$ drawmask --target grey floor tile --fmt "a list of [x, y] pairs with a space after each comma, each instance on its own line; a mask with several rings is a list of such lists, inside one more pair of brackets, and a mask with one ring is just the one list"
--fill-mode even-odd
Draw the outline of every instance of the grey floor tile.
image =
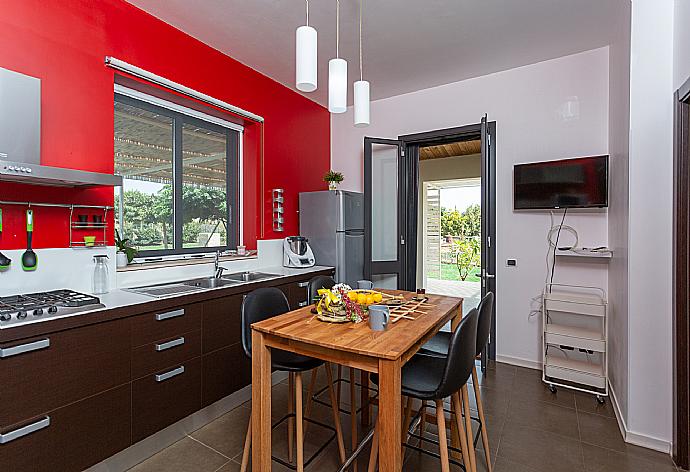
[[498, 458], [502, 458], [533, 469], [537, 472], [582, 472], [583, 466], [581, 443], [577, 440], [540, 430], [514, 424], [506, 423], [498, 450]]
[[241, 406], [224, 415], [196, 431], [191, 434], [193, 438], [212, 448], [228, 457], [234, 457], [243, 450], [248, 425], [250, 416], [250, 410]]
[[626, 445], [621, 434], [617, 419], [594, 414], [578, 412], [578, 418], [581, 437], [582, 442], [585, 443], [610, 449], [625, 453]]
[[495, 472], [536, 472], [535, 469], [530, 468], [526, 466], [512, 462], [506, 459], [499, 457], [495, 462], [493, 470]]
[[541, 371], [538, 376], [527, 369], [520, 369], [515, 377], [515, 381], [513, 385], [513, 394], [511, 398], [513, 402], [533, 400], [556, 404], [567, 408], [576, 409], [575, 398], [573, 391], [563, 388], [558, 388], [556, 392], [552, 393], [547, 386], [541, 379]]
[[515, 401], [511, 402], [506, 421], [506, 425], [512, 425], [517, 427], [524, 426], [580, 440], [576, 410], [549, 403], [532, 400], [525, 400]]
[[579, 392], [575, 392], [574, 396], [575, 396], [576, 407], [578, 412], [591, 413], [609, 417], [615, 418], [615, 414], [613, 408], [610, 398], [606, 398], [603, 405], [599, 403], [594, 395]]
[[186, 437], [131, 469], [130, 472], [167, 472], [171, 471], [182, 472], [213, 472], [225, 464], [229, 459], [193, 439]]
[[217, 472], [239, 472], [241, 468], [241, 467], [240, 463], [233, 461], [228, 461], [228, 462], [216, 471]]
[[643, 471], [666, 472], [675, 472], [676, 469], [668, 455], [660, 455], [663, 456], [654, 458], [647, 455], [637, 455], [619, 452], [590, 445], [584, 443], [583, 448], [585, 467], [585, 472], [632, 472]]

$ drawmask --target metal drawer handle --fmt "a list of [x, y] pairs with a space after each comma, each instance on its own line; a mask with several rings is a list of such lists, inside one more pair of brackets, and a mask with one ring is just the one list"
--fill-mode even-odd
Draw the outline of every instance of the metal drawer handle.
[[306, 301], [301, 301], [303, 302], [299, 302], [298, 306], [300, 307], [304, 307], [308, 305], [308, 302]]
[[154, 318], [158, 321], [160, 321], [176, 317], [183, 316], [185, 313], [185, 309], [177, 309], [179, 310], [174, 310], [169, 312], [156, 314]]
[[307, 287], [309, 283], [308, 281], [306, 282], [302, 282], [298, 283], [298, 287], [303, 288]]
[[182, 345], [186, 342], [184, 337], [180, 337], [178, 338], [164, 343], [156, 344], [155, 346], [155, 350], [158, 351], [163, 351], [177, 346]]
[[156, 373], [155, 378], [157, 382], [161, 382], [181, 374], [185, 372], [185, 369], [183, 365], [179, 367], [165, 373], [161, 374], [157, 374]]
[[45, 416], [45, 417], [35, 422], [25, 426], [19, 428], [8, 433], [0, 434], [0, 444], [5, 444], [12, 441], [20, 438], [29, 434], [45, 428], [50, 425], [50, 416]]
[[20, 354], [47, 348], [50, 346], [50, 338], [44, 339], [25, 344], [10, 347], [6, 348], [0, 348], [0, 358], [4, 358], [14, 356]]

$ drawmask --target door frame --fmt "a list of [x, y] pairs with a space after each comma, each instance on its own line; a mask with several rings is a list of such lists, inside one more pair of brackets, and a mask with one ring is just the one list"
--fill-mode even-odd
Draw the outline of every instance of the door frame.
[[[423, 146], [482, 138], [482, 123], [399, 136], [403, 149], [404, 181], [401, 185], [406, 198], [403, 206], [405, 215], [403, 219], [407, 222], [417, 221], [419, 201], [419, 148]], [[482, 214], [486, 211], [489, 230], [485, 231], [483, 217], [482, 254], [487, 257], [486, 268], [490, 274], [496, 275], [496, 152], [496, 121], [488, 121], [486, 125], [489, 148], [487, 153], [482, 148]], [[405, 253], [402, 262], [405, 287], [411, 290], [416, 289], [417, 267], [417, 244], [407, 244], [404, 248]], [[496, 325], [495, 304], [487, 356], [494, 361], [496, 357]], [[417, 224], [405, 224], [404, 239], [409, 242], [417, 242]], [[487, 290], [496, 293], [496, 278], [485, 279]], [[488, 203], [484, 201], [485, 191], [490, 198]]]
[[673, 374], [673, 408], [674, 414], [673, 429], [674, 433], [673, 456], [677, 465], [686, 470], [690, 464], [690, 78], [674, 94], [675, 103], [674, 118], [674, 195], [673, 276]]

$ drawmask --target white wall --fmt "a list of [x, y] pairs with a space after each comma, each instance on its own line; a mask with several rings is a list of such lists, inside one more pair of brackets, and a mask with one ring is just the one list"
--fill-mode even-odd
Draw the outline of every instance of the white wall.
[[647, 441], [670, 442], [672, 435], [672, 318], [672, 269], [673, 107], [673, 2], [669, 0], [633, 0], [632, 5], [630, 96], [629, 200], [629, 387], [627, 425], [631, 438], [641, 434]]
[[627, 419], [628, 405], [628, 384], [629, 380], [628, 359], [629, 344], [628, 339], [628, 251], [629, 191], [629, 151], [630, 121], [629, 117], [630, 95], [630, 2], [623, 2], [627, 9], [620, 17], [618, 25], [612, 25], [616, 30], [615, 38], [609, 48], [609, 148], [610, 160], [609, 223], [609, 247], [613, 249], [615, 256], [610, 262], [609, 271], [609, 366], [610, 384], [623, 420]]
[[[485, 76], [373, 102], [371, 106], [372, 125], [364, 130], [353, 127], [352, 109], [341, 115], [332, 115], [332, 168], [345, 173], [344, 189], [361, 191], [363, 139], [364, 135], [391, 138], [406, 134], [477, 123], [485, 113], [497, 123], [497, 348], [500, 358], [534, 366], [541, 358], [539, 317], [527, 318], [531, 308], [530, 299], [541, 293], [545, 277], [546, 233], [549, 227], [549, 217], [547, 212], [513, 212], [512, 207], [512, 166], [517, 163], [608, 153], [608, 47], [578, 54]], [[566, 221], [579, 230], [581, 245], [606, 245], [608, 225], [606, 212], [572, 212]], [[602, 264], [564, 263], [556, 271], [556, 282], [607, 286], [607, 268]], [[578, 97], [579, 116], [564, 121], [560, 111], [568, 97]], [[505, 268], [505, 258], [518, 258], [517, 268]]]
[[678, 89], [682, 84], [690, 78], [690, 0], [675, 0], [674, 21], [674, 86], [674, 90]]

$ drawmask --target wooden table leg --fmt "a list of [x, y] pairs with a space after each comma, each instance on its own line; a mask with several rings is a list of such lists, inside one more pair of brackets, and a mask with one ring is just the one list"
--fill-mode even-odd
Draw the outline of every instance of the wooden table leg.
[[401, 367], [400, 360], [382, 360], [379, 363], [379, 411], [378, 415], [379, 435], [379, 472], [399, 472], [401, 468], [401, 389]]
[[370, 425], [371, 412], [371, 408], [369, 392], [368, 388], [370, 384], [369, 377], [369, 372], [361, 370], [360, 373], [360, 382], [362, 386], [360, 393], [360, 404], [362, 405], [361, 418], [361, 425], [366, 428]]
[[262, 333], [252, 330], [252, 337], [252, 464], [252, 468], [254, 472], [271, 470], [271, 356], [270, 349], [265, 345]]

